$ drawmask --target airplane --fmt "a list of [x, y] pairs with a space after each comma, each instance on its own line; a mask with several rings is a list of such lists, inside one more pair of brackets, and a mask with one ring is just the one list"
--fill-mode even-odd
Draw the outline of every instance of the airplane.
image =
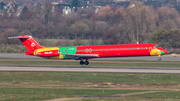
[[[160, 61], [161, 59], [161, 55], [163, 55], [167, 54], [167, 50], [164, 49], [159, 46], [160, 45], [148, 43], [146, 44], [127, 44], [109, 45], [100, 45], [82, 46], [75, 46], [57, 47], [44, 47], [40, 45], [33, 39], [31, 35], [21, 35], [23, 36], [9, 37], [8, 37], [9, 39], [16, 38], [20, 40], [24, 45], [27, 49], [28, 51], [25, 52], [26, 55], [32, 55], [42, 57], [49, 59], [71, 59], [80, 60], [80, 64], [83, 65], [87, 65], [89, 64], [88, 59], [96, 58], [119, 57], [124, 57], [143, 56], [159, 56], [158, 60]], [[85, 59], [85, 61], [82, 60]]]

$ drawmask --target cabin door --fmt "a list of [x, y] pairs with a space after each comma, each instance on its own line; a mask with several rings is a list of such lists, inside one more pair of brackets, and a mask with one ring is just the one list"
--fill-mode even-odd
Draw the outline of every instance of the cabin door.
[[153, 47], [149, 47], [149, 52], [151, 52], [152, 48]]

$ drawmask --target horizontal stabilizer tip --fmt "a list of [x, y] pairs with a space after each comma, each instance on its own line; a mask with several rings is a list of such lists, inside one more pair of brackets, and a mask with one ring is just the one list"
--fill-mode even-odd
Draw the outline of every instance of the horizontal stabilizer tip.
[[22, 35], [20, 36], [8, 37], [10, 39], [16, 38], [17, 39], [28, 39], [33, 37], [30, 35]]
[[23, 38], [31, 38], [29, 37], [20, 37], [16, 36], [18, 37], [8, 37], [8, 39], [13, 39], [14, 38], [18, 39]]

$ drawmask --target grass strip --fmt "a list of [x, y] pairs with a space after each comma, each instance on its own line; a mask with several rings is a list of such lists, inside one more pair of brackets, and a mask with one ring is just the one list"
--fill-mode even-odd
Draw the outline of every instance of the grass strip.
[[[26, 100], [27, 101], [44, 100], [58, 98], [70, 97], [91, 96], [107, 96], [111, 95], [124, 94], [136, 92], [152, 91], [151, 89], [149, 90], [141, 90], [135, 89], [137, 90], [119, 89], [109, 89], [111, 85], [111, 87], [118, 87], [122, 88], [120, 87], [122, 86], [117, 84], [138, 85], [142, 88], [147, 88], [153, 86], [157, 88], [167, 88], [173, 86], [173, 87], [177, 86], [178, 87], [180, 75], [178, 74], [149, 74], [137, 73], [139, 74], [133, 73], [78, 73], [64, 72], [66, 73], [60, 72], [0, 72], [0, 101], [5, 101], [9, 100], [18, 101], [22, 101]], [[146, 100], [150, 98], [150, 99], [155, 100], [155, 99], [162, 100], [167, 98], [178, 99], [179, 99], [180, 91], [167, 91], [163, 90], [166, 92], [150, 93], [146, 94], [134, 95], [129, 97], [125, 97], [124, 100], [127, 100], [136, 99], [136, 101], [141, 98]], [[112, 97], [114, 98], [108, 98], [109, 101], [112, 100], [116, 101], [123, 98], [116, 98]], [[101, 100], [102, 99], [96, 98], [90, 98], [90, 100], [97, 101]], [[86, 83], [95, 85], [93, 84], [100, 85], [95, 87], [87, 85], [88, 84]], [[96, 89], [96, 87], [100, 88], [102, 89]], [[89, 88], [94, 88], [92, 89], [87, 89]], [[85, 99], [83, 100], [87, 100], [89, 99]], [[75, 88], [70, 88], [73, 87]], [[104, 99], [103, 97], [102, 100]]]
[[145, 84], [151, 84], [159, 86], [173, 85], [177, 85], [180, 84], [180, 79], [179, 81], [180, 75], [178, 74], [153, 74], [131, 73], [80, 73], [62, 72], [0, 72], [0, 76], [1, 78], [0, 83], [6, 82], [11, 83], [16, 82], [23, 83], [23, 82], [35, 83], [40, 84], [38, 83], [44, 84], [42, 83], [56, 84], [60, 84], [64, 82], [68, 82], [72, 84], [83, 84], [87, 82], [96, 83], [104, 83], [106, 82], [124, 84], [141, 84], [142, 86]]
[[75, 97], [92, 96], [106, 96], [118, 94], [123, 94], [137, 92], [142, 92], [145, 90], [102, 90], [98, 90], [80, 89], [61, 89], [43, 88], [1, 88], [0, 93], [3, 96], [0, 96], [0, 100], [7, 99], [5, 100], [21, 101], [27, 100], [27, 101], [44, 100], [56, 98], [69, 97]]

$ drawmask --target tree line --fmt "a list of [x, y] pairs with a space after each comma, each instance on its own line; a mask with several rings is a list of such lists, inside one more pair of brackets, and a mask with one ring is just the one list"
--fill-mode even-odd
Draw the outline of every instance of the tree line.
[[13, 16], [9, 17], [5, 11], [3, 16], [0, 16], [0, 35], [1, 39], [0, 44], [10, 44], [15, 43], [19, 44], [19, 41], [12, 41], [7, 39], [8, 36], [14, 36], [28, 34], [32, 35], [34, 37], [44, 39], [42, 38], [63, 39], [76, 39], [74, 40], [88, 39], [92, 40], [92, 44], [96, 44], [96, 40], [102, 39], [104, 44], [118, 44], [141, 43], [145, 43], [149, 42], [159, 44], [164, 47], [171, 48], [176, 48], [180, 47], [179, 43], [180, 43], [179, 35], [180, 31], [179, 32], [180, 24], [180, 17], [178, 12], [176, 9], [167, 7], [162, 7], [155, 9], [151, 6], [146, 6], [140, 2], [134, 1], [129, 5], [133, 4], [136, 6], [129, 6], [128, 8], [116, 7], [108, 5], [99, 9], [98, 13], [95, 13], [94, 10], [95, 8], [82, 9], [78, 9], [78, 11], [72, 13], [67, 15], [63, 15], [60, 9], [56, 7], [54, 11], [52, 11], [53, 5], [48, 1], [44, 7], [39, 6], [35, 7], [32, 11], [25, 11], [18, 17]]

